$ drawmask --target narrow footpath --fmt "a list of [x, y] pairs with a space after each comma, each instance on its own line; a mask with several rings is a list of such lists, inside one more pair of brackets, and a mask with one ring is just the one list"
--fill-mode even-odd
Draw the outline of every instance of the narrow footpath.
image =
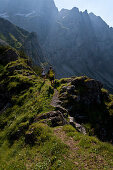
[[54, 107], [57, 107], [60, 101], [58, 97], [59, 95], [58, 90], [56, 89], [54, 89], [54, 94], [50, 105]]

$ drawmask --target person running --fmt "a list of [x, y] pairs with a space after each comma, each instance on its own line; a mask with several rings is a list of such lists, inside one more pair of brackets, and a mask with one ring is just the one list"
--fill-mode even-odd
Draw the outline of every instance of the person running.
[[42, 72], [41, 75], [44, 80], [45, 83], [46, 74], [44, 68], [42, 68]]
[[53, 86], [55, 77], [55, 73], [51, 65], [48, 72], [48, 76], [51, 82], [51, 86]]

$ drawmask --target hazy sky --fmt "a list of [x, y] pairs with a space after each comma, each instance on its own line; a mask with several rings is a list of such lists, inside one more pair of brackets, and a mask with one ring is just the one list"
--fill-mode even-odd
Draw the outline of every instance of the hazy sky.
[[56, 4], [56, 5], [59, 9], [60, 10], [62, 8], [71, 9], [73, 7], [77, 7], [81, 10], [79, 11], [84, 11], [86, 9], [89, 11], [87, 12], [92, 12], [97, 15], [102, 17], [107, 23], [109, 25], [113, 27], [113, 0], [54, 0]]

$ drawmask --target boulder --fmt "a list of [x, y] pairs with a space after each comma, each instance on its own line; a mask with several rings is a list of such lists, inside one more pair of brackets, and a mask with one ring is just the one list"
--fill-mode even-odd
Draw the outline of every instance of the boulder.
[[[36, 121], [34, 122], [40, 121], [44, 123], [47, 123], [47, 125], [49, 121], [49, 125], [53, 127], [60, 125], [60, 126], [63, 125], [67, 124], [67, 122], [64, 117], [62, 113], [58, 110], [57, 111], [53, 111], [46, 113], [45, 113], [41, 115], [36, 117], [34, 121]], [[42, 120], [44, 121], [41, 121]]]
[[69, 116], [68, 115], [68, 110], [63, 107], [59, 105], [55, 108], [56, 111], [60, 111], [63, 115], [65, 117]]
[[[72, 79], [71, 83], [66, 86], [63, 86], [60, 93], [59, 98], [63, 102], [62, 106], [66, 108], [69, 111], [67, 112], [75, 112], [77, 111], [78, 113], [81, 112], [81, 107], [85, 107], [87, 111], [87, 107], [89, 107], [93, 105], [97, 105], [101, 104], [103, 99], [102, 98], [102, 90], [101, 90], [103, 86], [100, 82], [93, 79], [89, 79], [88, 77], [84, 76], [83, 77], [79, 77], [75, 78]], [[75, 113], [71, 114], [73, 115]]]
[[84, 126], [80, 124], [75, 122], [75, 118], [73, 117], [69, 117], [69, 121], [72, 126], [79, 132], [83, 133], [84, 135], [88, 134], [86, 132], [86, 130]]

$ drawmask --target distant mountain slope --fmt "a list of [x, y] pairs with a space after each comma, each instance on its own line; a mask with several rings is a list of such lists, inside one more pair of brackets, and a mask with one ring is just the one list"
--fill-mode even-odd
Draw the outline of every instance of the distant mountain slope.
[[51, 32], [46, 40], [44, 46], [43, 44], [43, 49], [46, 49], [46, 54], [48, 54], [48, 58], [55, 67], [59, 77], [69, 77], [73, 75], [87, 75], [91, 77], [95, 78], [103, 82], [107, 88], [112, 89], [113, 91], [113, 78], [112, 80], [113, 74], [113, 28], [109, 28], [109, 27], [101, 18], [96, 16], [93, 14], [88, 14], [87, 11], [83, 12], [84, 13], [80, 12], [79, 11], [76, 7], [71, 10], [61, 10], [58, 17], [57, 21], [54, 25]]
[[[11, 21], [15, 24], [29, 31], [37, 32], [40, 42], [43, 43], [47, 36], [51, 28], [52, 22], [54, 22], [54, 18], [57, 16], [58, 12], [58, 11], [53, 0], [16, 0], [1, 0], [0, 3], [1, 7], [0, 8], [0, 16], [6, 18]], [[12, 7], [13, 5], [13, 9]], [[42, 33], [43, 31], [43, 35]]]
[[26, 2], [26, 0], [21, 1], [17, 0], [15, 1], [7, 0], [7, 2], [2, 0], [1, 2], [2, 6], [5, 3], [4, 7], [1, 7], [0, 12], [1, 17], [4, 17], [8, 19], [19, 26], [26, 29], [30, 31], [36, 31], [38, 35], [40, 42], [43, 51], [47, 57], [49, 62], [54, 66], [58, 77], [69, 77], [75, 75], [82, 75], [84, 74], [97, 79], [101, 81], [107, 88], [113, 91], [113, 32], [113, 28], [109, 28], [109, 27], [103, 20], [92, 13], [88, 14], [88, 11], [80, 12], [76, 7], [71, 10], [63, 9], [59, 12], [55, 6], [54, 0], [30, 0]]
[[44, 57], [41, 50], [40, 46], [38, 42], [37, 35], [34, 33], [30, 33], [22, 29], [11, 23], [7, 20], [0, 18], [0, 42], [1, 46], [3, 43], [4, 45], [8, 43], [11, 46], [19, 50], [21, 50], [21, 49], [25, 51], [28, 56], [30, 56], [35, 64], [41, 64], [39, 63], [44, 62]]

